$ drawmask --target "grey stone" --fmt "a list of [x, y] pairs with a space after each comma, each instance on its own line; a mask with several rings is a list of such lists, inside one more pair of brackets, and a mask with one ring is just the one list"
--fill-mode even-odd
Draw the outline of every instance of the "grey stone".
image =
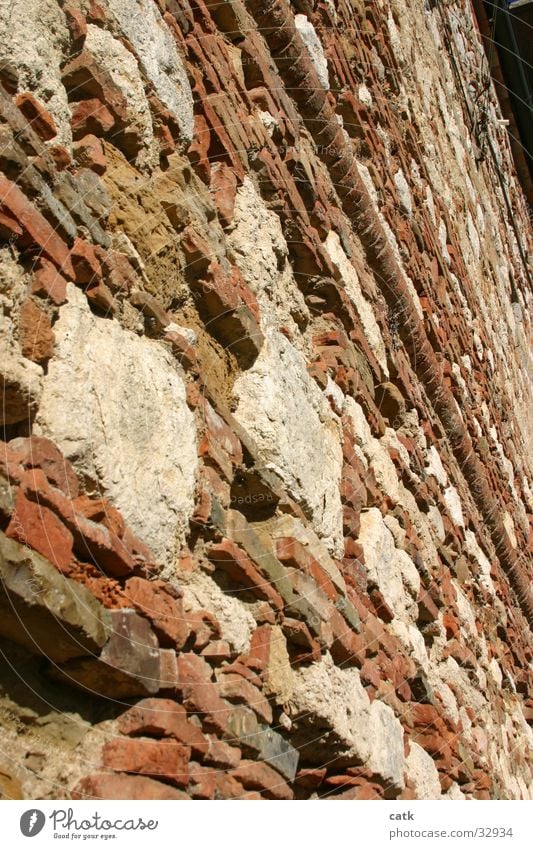
[[4, 476], [0, 474], [0, 513], [6, 517], [10, 516], [14, 507], [14, 500], [12, 492], [12, 487], [8, 480]]
[[127, 698], [138, 696], [153, 695], [159, 691], [161, 684], [160, 679], [161, 667], [158, 643], [147, 619], [140, 616], [132, 610], [124, 609], [110, 612], [112, 631], [111, 635], [103, 648], [99, 658], [87, 658], [70, 661], [54, 672], [53, 675], [92, 693], [113, 698]]
[[299, 752], [279, 734], [270, 728], [258, 722], [256, 714], [248, 707], [233, 707], [228, 722], [228, 729], [225, 736], [229, 741], [238, 743], [246, 754], [255, 758], [265, 761], [285, 778], [290, 781], [294, 779], [297, 769], [299, 757]]
[[43, 655], [56, 662], [62, 662], [75, 658], [99, 652], [111, 632], [111, 618], [109, 613], [92, 595], [85, 587], [64, 576], [50, 563], [36, 552], [8, 538], [0, 531], [0, 633], [14, 642], [24, 646], [32, 652]]

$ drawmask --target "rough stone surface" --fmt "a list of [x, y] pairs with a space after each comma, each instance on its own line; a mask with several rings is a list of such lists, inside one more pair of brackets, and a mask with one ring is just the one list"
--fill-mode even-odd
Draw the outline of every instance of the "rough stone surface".
[[342, 457], [337, 423], [317, 388], [306, 373], [304, 360], [279, 333], [272, 332], [267, 338], [263, 349], [255, 365], [239, 378], [234, 389], [237, 400], [236, 418], [250, 433], [258, 444], [258, 459], [267, 468], [274, 470], [310, 519], [315, 530], [332, 552], [339, 553], [342, 534], [341, 506], [338, 489]]
[[[56, 440], [84, 480], [87, 489], [102, 492], [119, 508], [136, 533], [144, 537], [162, 562], [172, 557], [179, 539], [183, 538], [193, 506], [193, 490], [197, 464], [193, 418], [186, 405], [184, 385], [170, 358], [163, 350], [123, 329], [117, 323], [92, 316], [80, 292], [71, 287], [68, 300], [55, 327], [56, 355], [49, 368], [38, 418], [40, 433]], [[111, 395], [108, 391], [110, 384], [116, 388]], [[153, 418], [152, 410], [159, 410], [157, 418]], [[146, 464], [147, 451], [152, 459]]]
[[168, 29], [163, 21], [155, 4], [149, 0], [129, 0], [125, 3], [120, 0], [105, 0], [103, 5], [110, 10], [120, 28], [120, 32], [128, 39], [134, 50], [143, 73], [150, 82], [162, 103], [175, 117], [179, 125], [183, 141], [188, 142], [192, 141], [193, 121], [193, 99], [185, 68]]

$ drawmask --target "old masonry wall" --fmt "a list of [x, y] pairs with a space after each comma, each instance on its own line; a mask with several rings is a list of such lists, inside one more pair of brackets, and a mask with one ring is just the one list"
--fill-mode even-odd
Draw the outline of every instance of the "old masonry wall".
[[0, 795], [6, 798], [197, 799], [532, 799], [533, 795], [532, 485], [531, 244], [529, 222], [494, 90], [486, 92], [488, 121], [482, 132], [474, 119], [487, 65], [470, 2], [406, 0], [233, 0], [0, 0], [0, 370], [2, 378], [0, 477]]

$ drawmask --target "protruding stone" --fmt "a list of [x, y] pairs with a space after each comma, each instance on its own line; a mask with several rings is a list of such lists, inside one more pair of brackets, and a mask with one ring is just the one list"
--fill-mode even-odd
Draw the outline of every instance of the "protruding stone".
[[61, 575], [53, 565], [27, 546], [9, 539], [0, 531], [0, 633], [5, 637], [28, 648], [33, 653], [43, 655], [58, 663], [99, 652], [112, 631], [112, 620], [110, 615], [85, 587]]
[[112, 632], [101, 653], [99, 658], [75, 661], [66, 664], [56, 673], [58, 677], [87, 691], [112, 698], [125, 698], [157, 694], [160, 687], [160, 660], [157, 640], [151, 629], [148, 621], [131, 610], [123, 609], [118, 611], [110, 611]]

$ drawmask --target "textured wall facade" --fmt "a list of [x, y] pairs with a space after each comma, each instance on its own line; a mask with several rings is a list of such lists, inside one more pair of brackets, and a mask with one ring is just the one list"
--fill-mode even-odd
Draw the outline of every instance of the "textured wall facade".
[[0, 307], [3, 440], [0, 452], [0, 643], [3, 671], [0, 695], [0, 790], [4, 798], [533, 799], [532, 582], [530, 518], [533, 512], [530, 229], [494, 92], [488, 94], [489, 133], [494, 159], [472, 118], [484, 74], [481, 42], [469, 3], [387, 0], [194, 2], [183, 0], [0, 2]]

